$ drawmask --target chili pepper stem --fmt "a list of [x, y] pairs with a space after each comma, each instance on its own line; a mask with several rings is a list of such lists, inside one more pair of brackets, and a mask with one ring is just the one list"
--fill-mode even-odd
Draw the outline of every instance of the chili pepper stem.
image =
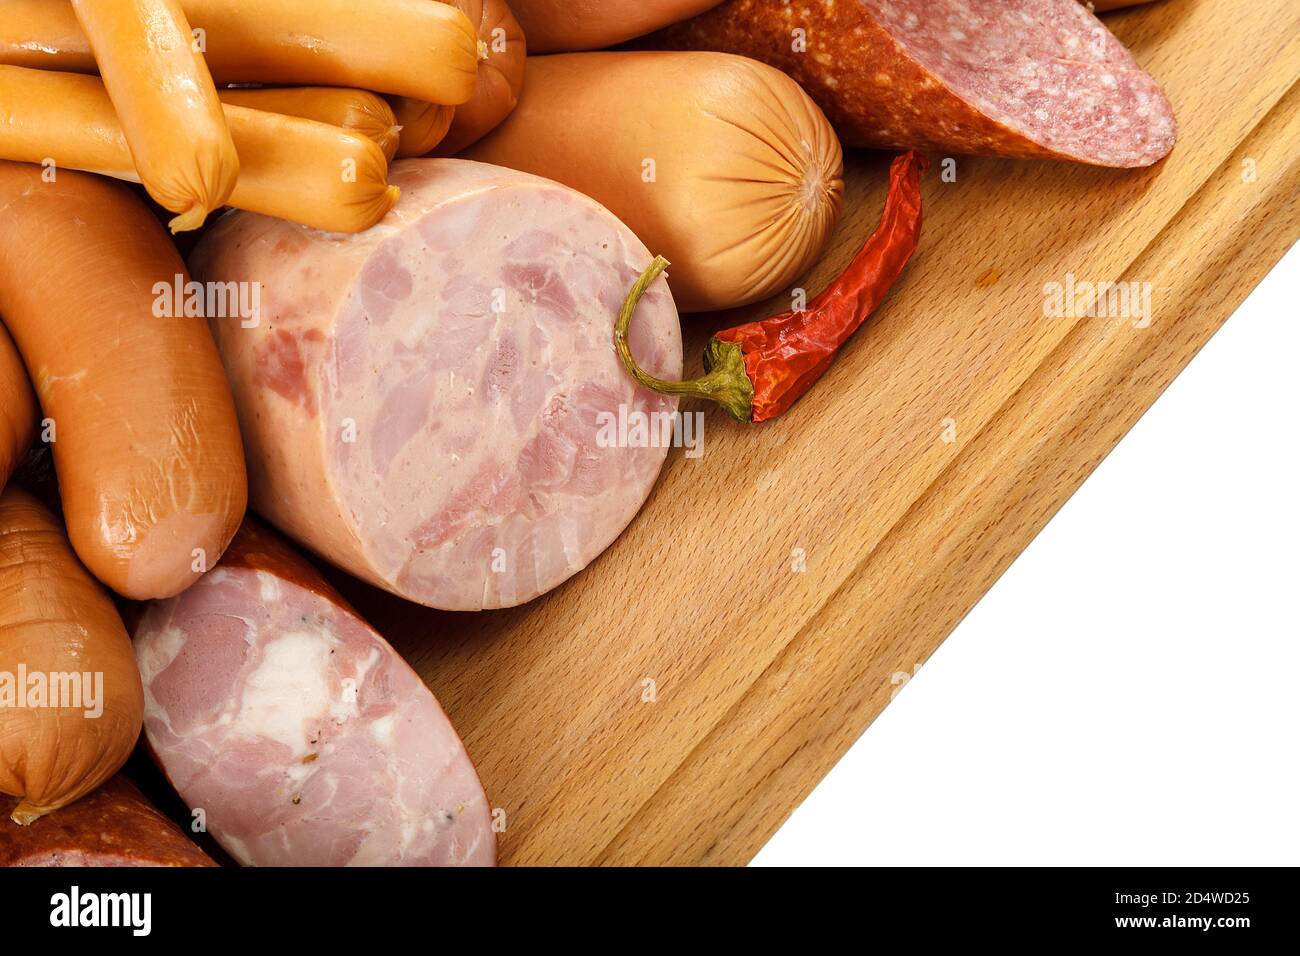
[[616, 350], [626, 370], [639, 384], [662, 394], [715, 401], [738, 421], [746, 423], [752, 421], [753, 386], [746, 371], [740, 345], [711, 339], [705, 356], [706, 374], [696, 379], [672, 382], [657, 378], [638, 365], [628, 344], [628, 331], [639, 301], [670, 264], [663, 256], [656, 256], [631, 289], [620, 311], [614, 336]]

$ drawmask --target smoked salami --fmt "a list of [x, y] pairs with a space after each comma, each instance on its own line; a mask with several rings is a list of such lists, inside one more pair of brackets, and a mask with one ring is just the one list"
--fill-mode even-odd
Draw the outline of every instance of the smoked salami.
[[783, 0], [730, 0], [698, 17], [658, 33], [648, 43], [662, 48], [719, 50], [747, 55], [781, 68], [800, 82], [836, 126], [847, 145], [1026, 158], [1060, 159], [1111, 167], [1146, 167], [1166, 155], [1174, 145], [1177, 124], [1165, 93], [1100, 21], [1076, 0], [847, 0], [791, 4]]
[[147, 802], [137, 789], [119, 774], [83, 798], [22, 828], [8, 819], [17, 800], [0, 794], [0, 866], [23, 867], [182, 867], [212, 867], [217, 865], [177, 827]]

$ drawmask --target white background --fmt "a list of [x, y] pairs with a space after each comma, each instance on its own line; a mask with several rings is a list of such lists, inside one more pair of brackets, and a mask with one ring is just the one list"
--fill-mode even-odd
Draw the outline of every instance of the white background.
[[1300, 249], [1295, 246], [937, 651], [756, 858], [756, 865], [1300, 865], [1300, 584]]

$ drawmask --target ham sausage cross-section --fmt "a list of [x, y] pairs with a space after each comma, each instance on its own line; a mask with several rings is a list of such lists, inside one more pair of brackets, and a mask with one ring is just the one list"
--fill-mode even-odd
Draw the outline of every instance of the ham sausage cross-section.
[[362, 620], [309, 564], [270, 531], [250, 522], [242, 526], [220, 564], [180, 597], [150, 605], [135, 630], [135, 650], [145, 687], [145, 730], [155, 758], [191, 809], [201, 812], [208, 830], [240, 864], [263, 866], [374, 866], [493, 865], [496, 843], [489, 807], [471, 760], [432, 693], [389, 645]]
[[[663, 441], [611, 443], [601, 425], [611, 419], [659, 424], [676, 412], [675, 402], [638, 387], [624, 374], [613, 347], [613, 320], [628, 289], [651, 259], [648, 251], [626, 226], [593, 200], [563, 186], [531, 175], [460, 160], [413, 160], [394, 163], [389, 180], [403, 191], [398, 205], [377, 227], [356, 236], [330, 234], [247, 213], [229, 214], [207, 235], [191, 259], [197, 276], [207, 281], [259, 283], [262, 308], [256, 327], [218, 320], [211, 324], [234, 392], [249, 464], [252, 504], [258, 512], [323, 558], [378, 586], [422, 604], [452, 611], [515, 606], [548, 591], [587, 565], [622, 532], [647, 497], [667, 454]], [[682, 365], [680, 329], [671, 294], [661, 281], [641, 304], [632, 348], [654, 374], [675, 379]]]

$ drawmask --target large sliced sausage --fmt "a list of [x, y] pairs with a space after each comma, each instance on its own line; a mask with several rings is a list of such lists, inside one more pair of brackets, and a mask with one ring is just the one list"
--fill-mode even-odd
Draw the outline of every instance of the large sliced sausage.
[[135, 631], [135, 648], [146, 687], [145, 729], [153, 754], [190, 808], [202, 812], [208, 831], [244, 865], [492, 865], [496, 857], [491, 812], [473, 766], [449, 720], [423, 682], [311, 567], [270, 531], [250, 522], [241, 529], [219, 566], [179, 597], [150, 606]]
[[717, 4], [720, 0], [510, 0], [510, 4], [528, 39], [530, 49], [536, 53], [568, 52], [600, 49], [634, 38], [695, 15]]
[[[250, 466], [252, 497], [258, 512], [322, 557], [381, 587], [428, 606], [467, 610], [520, 604], [556, 586], [593, 560], [628, 524], [650, 491], [667, 453], [663, 447], [601, 447], [601, 414], [670, 417], [676, 403], [634, 386], [613, 352], [613, 320], [628, 289], [651, 259], [633, 233], [588, 197], [526, 174], [450, 159], [397, 161], [390, 177], [404, 192], [393, 212], [371, 231], [350, 238], [319, 233], [245, 213], [227, 214], [205, 237], [191, 258], [196, 275], [208, 280], [261, 282], [263, 321], [256, 329], [217, 323], [213, 328], [235, 394]], [[636, 355], [668, 378], [681, 368], [680, 329], [671, 297], [660, 283], [638, 313]]]
[[[351, 87], [408, 96], [451, 106], [466, 102], [473, 96], [477, 74], [478, 52], [474, 27], [457, 8], [428, 0], [366, 0], [363, 11], [354, 0], [180, 0], [189, 24], [197, 30], [207, 66], [216, 82], [224, 83], [314, 84]], [[0, 22], [0, 63], [90, 74], [97, 69], [89, 42], [79, 28], [69, 0], [4, 0]]]
[[100, 785], [122, 766], [136, 743], [141, 728], [142, 688], [129, 640], [111, 598], [88, 574], [74, 554], [58, 520], [32, 496], [11, 484], [0, 496], [0, 792], [21, 798], [9, 811], [15, 823], [24, 825], [68, 804]]
[[832, 120], [847, 145], [1029, 158], [1061, 159], [1112, 167], [1145, 167], [1165, 156], [1175, 144], [1176, 123], [1165, 93], [1100, 21], [1075, 0], [849, 0], [837, 3], [788, 3], [783, 0], [728, 0], [719, 7], [653, 37], [649, 44], [674, 49], [721, 50], [751, 56], [780, 68], [798, 80]]
[[212, 339], [201, 316], [183, 313], [159, 294], [189, 280], [174, 245], [147, 207], [123, 185], [97, 176], [61, 169], [50, 182], [40, 166], [0, 161], [0, 316], [14, 337], [52, 430], [50, 437], [69, 536], [81, 560], [99, 579], [124, 596], [142, 599], [175, 595], [215, 563], [240, 522], [246, 503], [246, 478], [234, 407]]
[[648, 248], [672, 261], [669, 285], [682, 311], [724, 309], [756, 301], [788, 288], [820, 256], [837, 220], [842, 192], [841, 148], [826, 118], [802, 90], [783, 73], [752, 60], [722, 54], [631, 52], [529, 57], [526, 85], [518, 108], [496, 131], [462, 154], [466, 158], [519, 169], [559, 181], [595, 198], [631, 227]]
[[31, 445], [36, 435], [37, 417], [37, 404], [25, 368], [5, 328], [0, 324], [0, 490], [4, 487], [25, 452]]
[[212, 867], [217, 865], [174, 824], [149, 804], [135, 786], [118, 774], [83, 798], [22, 828], [8, 819], [16, 800], [0, 796], [0, 867]]

